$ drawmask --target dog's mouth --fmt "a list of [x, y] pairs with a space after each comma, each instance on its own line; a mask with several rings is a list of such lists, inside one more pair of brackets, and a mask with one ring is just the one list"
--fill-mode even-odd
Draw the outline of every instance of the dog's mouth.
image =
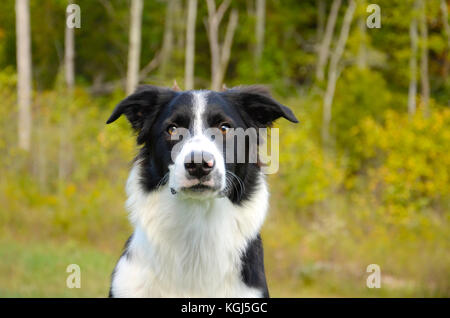
[[182, 194], [187, 196], [188, 197], [202, 198], [200, 197], [208, 198], [214, 196], [218, 193], [219, 193], [219, 189], [216, 187], [209, 185], [201, 183], [194, 184], [196, 185], [182, 187], [178, 189], [170, 188], [170, 190], [173, 195]]
[[183, 187], [179, 190], [183, 191], [196, 193], [200, 193], [209, 191], [213, 191], [217, 190], [213, 187], [200, 183], [197, 184], [189, 187]]

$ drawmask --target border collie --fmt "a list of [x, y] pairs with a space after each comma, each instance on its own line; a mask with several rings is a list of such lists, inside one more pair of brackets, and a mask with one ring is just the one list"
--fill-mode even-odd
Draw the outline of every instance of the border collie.
[[[137, 144], [142, 146], [134, 162], [126, 184], [127, 199], [126, 206], [134, 229], [112, 274], [109, 297], [269, 297], [264, 268], [262, 243], [259, 233], [267, 212], [269, 194], [260, 162], [237, 162], [225, 160], [227, 148], [223, 146], [231, 128], [262, 128], [270, 126], [276, 119], [282, 117], [294, 123], [298, 122], [291, 110], [274, 100], [266, 89], [260, 86], [235, 87], [221, 92], [205, 90], [179, 91], [144, 84], [117, 105], [107, 123], [112, 123], [124, 113], [137, 135]], [[218, 142], [204, 132], [210, 128], [215, 128], [222, 134], [223, 140]], [[183, 130], [188, 133], [180, 140], [173, 139]], [[246, 143], [245, 152], [249, 149]]]

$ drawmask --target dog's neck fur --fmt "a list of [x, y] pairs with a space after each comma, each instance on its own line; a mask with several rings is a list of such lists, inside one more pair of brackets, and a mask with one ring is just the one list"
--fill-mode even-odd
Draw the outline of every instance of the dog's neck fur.
[[240, 270], [241, 258], [249, 242], [257, 236], [265, 218], [268, 207], [268, 192], [264, 177], [261, 172], [258, 176], [258, 186], [250, 198], [240, 205], [233, 204], [227, 197], [202, 200], [185, 198], [172, 194], [166, 185], [150, 193], [143, 191], [140, 179], [140, 164], [136, 162], [127, 181], [127, 208], [130, 213], [130, 221], [135, 226], [135, 231], [128, 246], [126, 257], [120, 259], [117, 270], [123, 269], [121, 279], [115, 281], [112, 288], [117, 296], [141, 296], [184, 297], [188, 296], [207, 297], [213, 295], [217, 297], [256, 297], [261, 296], [258, 290], [248, 287], [242, 282]]

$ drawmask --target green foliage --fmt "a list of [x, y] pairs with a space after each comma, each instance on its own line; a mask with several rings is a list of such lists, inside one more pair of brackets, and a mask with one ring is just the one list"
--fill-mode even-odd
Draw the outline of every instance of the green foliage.
[[[308, 113], [304, 112], [297, 113], [301, 125], [295, 125], [283, 123], [279, 128], [281, 141], [280, 148], [280, 170], [278, 174], [281, 181], [281, 188], [287, 197], [288, 201], [292, 203], [296, 208], [292, 211], [297, 213], [302, 208], [319, 203], [330, 196], [335, 187], [340, 184], [343, 176], [337, 165], [327, 157], [320, 145], [311, 138], [313, 131], [313, 122], [309, 120]], [[309, 101], [304, 101], [300, 104], [295, 98], [287, 101], [286, 105], [304, 104]]]
[[397, 103], [395, 96], [387, 87], [387, 83], [380, 73], [366, 69], [361, 69], [354, 67], [344, 71], [336, 89], [335, 102], [333, 106], [333, 128], [336, 141], [340, 149], [346, 150], [352, 148], [356, 141], [351, 131], [362, 119], [368, 117], [372, 118], [376, 121], [380, 121], [385, 110], [390, 109], [406, 109], [407, 105], [404, 99]]
[[[46, 238], [57, 237], [77, 237], [83, 241], [93, 242], [101, 238], [102, 228], [109, 228], [112, 233], [122, 232], [129, 227], [122, 209], [125, 198], [123, 192], [123, 181], [126, 175], [125, 168], [135, 152], [128, 124], [122, 119], [118, 125], [106, 126], [105, 122], [113, 108], [119, 99], [114, 97], [107, 100], [94, 100], [81, 89], [77, 89], [71, 97], [62, 91], [47, 91], [36, 93], [34, 97], [34, 109], [32, 157], [17, 148], [16, 141], [15, 76], [9, 72], [0, 72], [0, 93], [3, 99], [3, 106], [0, 110], [0, 124], [4, 127], [0, 131], [0, 202], [4, 203], [2, 209], [15, 213], [0, 213], [0, 228], [3, 233], [23, 233], [29, 231]], [[62, 152], [68, 155], [70, 178], [61, 178], [59, 169]], [[79, 219], [90, 220], [92, 227], [87, 227], [84, 222], [78, 223]], [[111, 173], [105, 174], [105, 166]], [[111, 196], [118, 201], [110, 200]]]
[[[411, 118], [406, 113], [388, 110], [378, 115], [367, 113], [355, 113], [349, 121], [351, 128], [347, 128], [347, 143], [342, 145], [349, 149], [337, 160], [324, 153], [314, 140], [308, 112], [299, 113], [304, 127], [280, 127], [281, 144], [280, 173], [271, 179], [275, 193], [272, 202], [276, 210], [263, 233], [269, 252], [268, 267], [274, 266], [276, 270], [273, 279], [289, 290], [280, 293], [286, 296], [305, 288], [309, 297], [320, 286], [319, 291], [328, 295], [377, 296], [401, 295], [444, 296], [449, 294], [450, 257], [444, 256], [449, 249], [450, 193], [449, 180], [450, 126], [448, 109], [436, 108], [429, 119], [418, 114]], [[365, 265], [377, 263], [382, 267], [384, 290], [370, 291], [363, 287]], [[354, 92], [351, 98], [358, 98], [358, 93]], [[364, 86], [364, 80], [354, 86]], [[389, 104], [383, 108], [396, 109]], [[304, 100], [298, 104], [313, 102]], [[368, 80], [367, 85], [374, 85]]]
[[440, 111], [434, 111], [430, 119], [424, 119], [421, 115], [417, 115], [412, 118], [390, 111], [386, 113], [385, 123], [380, 125], [371, 118], [364, 120], [355, 132], [362, 134], [362, 142], [357, 146], [357, 150], [362, 154], [363, 158], [370, 160], [371, 164], [367, 167], [370, 180], [368, 186], [380, 199], [385, 205], [405, 208], [404, 212], [421, 210], [430, 207], [445, 209], [442, 203], [447, 203], [450, 195], [450, 137], [450, 112], [447, 108]]

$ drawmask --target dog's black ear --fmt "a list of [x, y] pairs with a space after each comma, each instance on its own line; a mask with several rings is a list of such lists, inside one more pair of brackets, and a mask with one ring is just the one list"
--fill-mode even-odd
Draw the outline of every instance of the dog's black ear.
[[176, 94], [176, 92], [170, 89], [149, 85], [142, 85], [137, 88], [135, 92], [120, 102], [116, 107], [106, 123], [109, 124], [115, 121], [123, 114], [127, 117], [133, 128], [139, 134], [138, 139], [138, 143], [141, 143], [140, 137], [142, 136], [141, 132], [149, 130], [155, 118], [162, 106], [168, 103]]
[[145, 120], [148, 115], [154, 113], [161, 105], [166, 103], [171, 100], [176, 93], [171, 89], [159, 87], [151, 85], [142, 85], [137, 88], [135, 92], [127, 97], [118, 104], [109, 118], [106, 123], [109, 124], [115, 121], [124, 113], [130, 122], [134, 130], [138, 130], [142, 129]]
[[290, 109], [274, 100], [269, 91], [266, 87], [258, 85], [252, 86], [242, 86], [229, 89], [222, 93], [225, 98], [237, 106], [238, 111], [246, 113], [244, 114], [253, 125], [260, 127], [266, 127], [271, 125], [276, 120], [281, 117], [282, 117], [294, 123], [298, 123], [298, 120]]

